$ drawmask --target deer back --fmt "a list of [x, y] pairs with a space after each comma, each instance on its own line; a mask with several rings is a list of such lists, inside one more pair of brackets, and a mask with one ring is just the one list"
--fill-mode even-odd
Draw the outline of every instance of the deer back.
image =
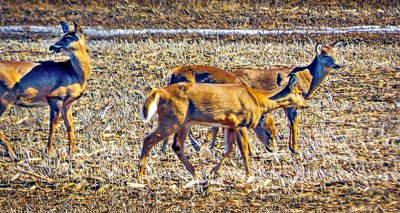
[[226, 84], [242, 84], [246, 85], [246, 83], [236, 76], [221, 69], [209, 66], [197, 65], [191, 65], [189, 66], [182, 66], [174, 68], [171, 73], [169, 77], [168, 84], [169, 85], [180, 82], [203, 83]]
[[171, 123], [171, 121], [182, 125], [186, 123], [197, 124], [203, 124], [209, 126], [220, 126], [234, 128], [241, 126], [248, 126], [258, 122], [261, 112], [258, 102], [253, 95], [248, 92], [248, 88], [240, 85], [226, 84], [207, 84], [185, 83], [177, 83], [161, 89], [159, 102], [157, 111], [159, 116], [160, 123]]

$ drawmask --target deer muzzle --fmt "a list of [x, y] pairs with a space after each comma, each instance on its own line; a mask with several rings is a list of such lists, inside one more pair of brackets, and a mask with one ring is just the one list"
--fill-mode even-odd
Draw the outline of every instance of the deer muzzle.
[[342, 67], [344, 67], [336, 64], [332, 67], [335, 69], [338, 69]]
[[53, 45], [49, 47], [49, 50], [53, 53], [59, 53], [62, 47], [63, 46]]

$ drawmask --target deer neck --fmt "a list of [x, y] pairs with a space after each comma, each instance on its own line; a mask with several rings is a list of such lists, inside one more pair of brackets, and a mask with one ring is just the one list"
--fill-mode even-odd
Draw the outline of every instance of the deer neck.
[[318, 61], [318, 56], [316, 56], [313, 61], [308, 67], [308, 71], [309, 70], [312, 77], [312, 80], [308, 91], [306, 95], [305, 94], [306, 99], [312, 95], [318, 88], [319, 86], [329, 74], [329, 71], [324, 68]]
[[285, 105], [284, 101], [278, 98], [274, 100], [269, 98], [273, 97], [283, 89], [281, 88], [277, 88], [277, 89], [266, 91], [257, 90], [258, 96], [259, 105], [263, 114], [267, 113], [281, 107], [284, 107]]
[[80, 84], [84, 86], [86, 85], [86, 82], [89, 76], [91, 71], [91, 67], [88, 54], [85, 45], [82, 45], [82, 47], [76, 51], [75, 50], [74, 54], [70, 55], [70, 58], [71, 64], [75, 72], [78, 77]]

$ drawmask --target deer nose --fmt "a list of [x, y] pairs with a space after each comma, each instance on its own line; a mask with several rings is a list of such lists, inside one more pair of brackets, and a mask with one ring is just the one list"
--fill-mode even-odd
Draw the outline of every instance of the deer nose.
[[301, 107], [302, 108], [309, 108], [310, 106], [308, 102], [306, 100], [306, 103], [305, 101]]
[[333, 67], [334, 69], [338, 69], [342, 67], [343, 67], [343, 66], [335, 64]]
[[61, 51], [59, 50], [63, 47], [57, 45], [53, 45], [49, 47], [49, 50], [55, 53], [57, 53]]

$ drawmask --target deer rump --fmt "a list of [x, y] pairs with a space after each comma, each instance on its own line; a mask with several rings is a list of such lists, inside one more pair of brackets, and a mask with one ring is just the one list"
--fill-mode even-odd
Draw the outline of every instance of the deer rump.
[[230, 128], [245, 127], [254, 128], [261, 116], [261, 111], [259, 103], [255, 96], [247, 87], [239, 85], [221, 84], [207, 84], [180, 83], [164, 88], [155, 90], [150, 94], [146, 100], [142, 111], [144, 120], [149, 121], [156, 111], [158, 115], [158, 120], [160, 124], [187, 124], [191, 125], [196, 124], [200, 124], [210, 126], [216, 126]]

